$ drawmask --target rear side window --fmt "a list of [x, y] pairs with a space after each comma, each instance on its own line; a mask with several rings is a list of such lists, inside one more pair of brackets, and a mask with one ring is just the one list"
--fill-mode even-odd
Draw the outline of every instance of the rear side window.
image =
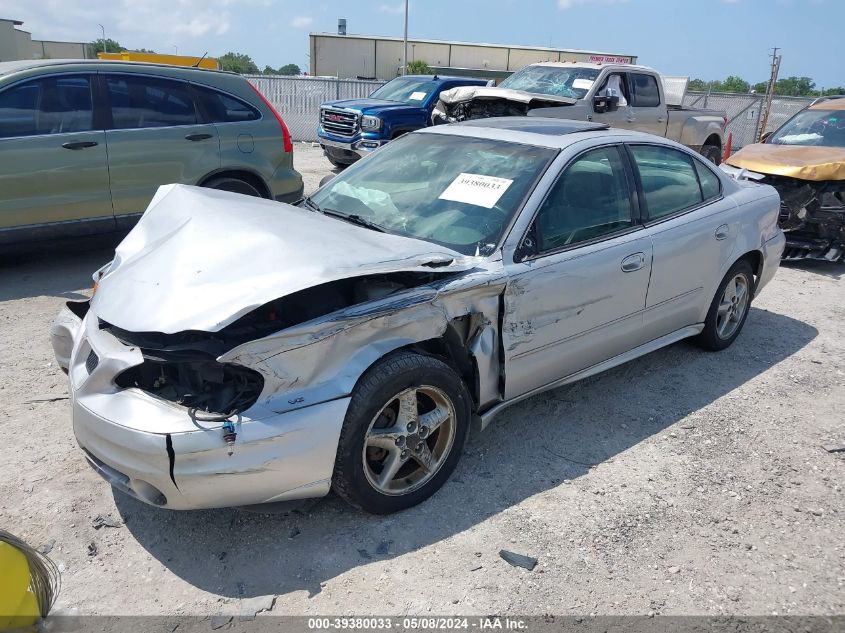
[[640, 176], [650, 221], [669, 216], [702, 202], [703, 198], [692, 159], [683, 152], [667, 147], [636, 145], [630, 147]]
[[105, 77], [110, 102], [114, 129], [150, 128], [171, 126], [192, 125], [197, 123], [195, 106], [186, 82], [142, 76], [115, 75]]
[[261, 115], [257, 109], [245, 102], [232, 96], [207, 87], [194, 84], [195, 89], [200, 97], [208, 122], [217, 123], [240, 122], [258, 120]]
[[700, 161], [694, 160], [693, 162], [698, 175], [704, 200], [707, 200], [716, 197], [720, 194], [721, 186], [719, 179], [713, 172]]
[[7, 138], [49, 134], [74, 133], [93, 130], [93, 113], [90, 81], [88, 76], [82, 75], [48, 77], [18, 84], [0, 92], [0, 138]]
[[660, 105], [660, 94], [656, 78], [652, 75], [637, 73], [630, 73], [629, 76], [632, 92], [632, 105], [635, 107], [655, 107]]

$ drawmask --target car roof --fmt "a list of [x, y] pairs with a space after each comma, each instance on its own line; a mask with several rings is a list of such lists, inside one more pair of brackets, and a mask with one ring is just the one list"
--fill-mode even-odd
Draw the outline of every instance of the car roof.
[[603, 68], [610, 68], [620, 70], [635, 70], [646, 71], [659, 74], [655, 69], [644, 65], [620, 63], [567, 62], [563, 61], [557, 62], [549, 61], [536, 62], [529, 66], [557, 67], [558, 68], [589, 68], [599, 70]]
[[607, 124], [547, 117], [535, 117], [496, 117], [472, 120], [449, 125], [439, 125], [419, 130], [414, 134], [441, 134], [490, 139], [558, 149], [562, 149], [578, 141], [604, 134], [617, 140], [640, 140], [678, 146], [674, 142], [646, 133], [629, 130], [610, 128]]
[[234, 74], [228, 71], [214, 70], [205, 68], [156, 63], [120, 60], [84, 59], [34, 59], [32, 60], [24, 60], [4, 62], [0, 62], [0, 76], [34, 68], [51, 67], [55, 66], [60, 67], [86, 66], [93, 64], [114, 68], [132, 68], [145, 67], [182, 70], [187, 71]]

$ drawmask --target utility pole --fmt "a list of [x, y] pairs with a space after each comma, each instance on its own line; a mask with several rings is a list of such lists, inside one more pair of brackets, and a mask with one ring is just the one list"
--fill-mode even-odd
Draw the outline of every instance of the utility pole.
[[759, 142], [765, 132], [770, 111], [773, 97], [778, 77], [780, 62], [781, 64], [781, 56], [777, 54], [779, 48], [773, 48], [772, 57], [770, 78], [767, 87], [766, 95], [762, 111], [760, 117], [760, 123], [756, 135], [755, 141]]
[[103, 53], [108, 53], [106, 40], [104, 27], [101, 23], [97, 25], [100, 26], [102, 33], [103, 46], [104, 50]]
[[404, 37], [403, 58], [402, 62], [403, 66], [402, 71], [402, 76], [407, 74], [408, 41], [408, 20], [409, 4], [409, 0], [405, 0], [404, 23]]

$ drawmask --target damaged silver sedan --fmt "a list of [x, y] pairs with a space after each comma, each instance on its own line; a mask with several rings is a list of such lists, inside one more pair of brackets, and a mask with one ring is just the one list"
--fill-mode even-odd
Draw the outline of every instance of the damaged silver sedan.
[[777, 224], [779, 199], [773, 188], [735, 182], [680, 144], [647, 135], [573, 121], [513, 117], [431, 128], [405, 136], [353, 166], [295, 206], [180, 185], [162, 187], [136, 227], [117, 248], [113, 261], [96, 274], [97, 284], [91, 302], [69, 303], [52, 326], [56, 358], [69, 374], [74, 432], [91, 465], [116, 487], [148, 503], [176, 510], [254, 504], [325, 495], [330, 489], [367, 512], [386, 513], [409, 507], [431, 496], [453, 472], [471, 427], [482, 429], [502, 408], [538, 392], [589, 376], [690, 336], [710, 351], [726, 348], [739, 335], [754, 296], [774, 276], [785, 240]]

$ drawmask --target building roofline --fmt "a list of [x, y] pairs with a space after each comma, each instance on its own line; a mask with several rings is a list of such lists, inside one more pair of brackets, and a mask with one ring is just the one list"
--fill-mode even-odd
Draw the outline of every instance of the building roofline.
[[5, 18], [0, 18], [0, 22], [7, 22], [11, 23], [16, 26], [19, 26], [23, 24], [23, 21], [13, 19]]
[[[408, 43], [419, 43], [481, 47], [548, 52], [605, 55], [620, 57], [636, 58], [636, 55], [587, 50], [518, 45], [457, 41], [415, 38], [409, 38]], [[328, 37], [346, 39], [366, 39], [388, 41], [403, 42], [403, 38], [398, 37], [358, 34], [339, 35], [335, 33], [321, 32], [310, 32], [308, 37]]]

